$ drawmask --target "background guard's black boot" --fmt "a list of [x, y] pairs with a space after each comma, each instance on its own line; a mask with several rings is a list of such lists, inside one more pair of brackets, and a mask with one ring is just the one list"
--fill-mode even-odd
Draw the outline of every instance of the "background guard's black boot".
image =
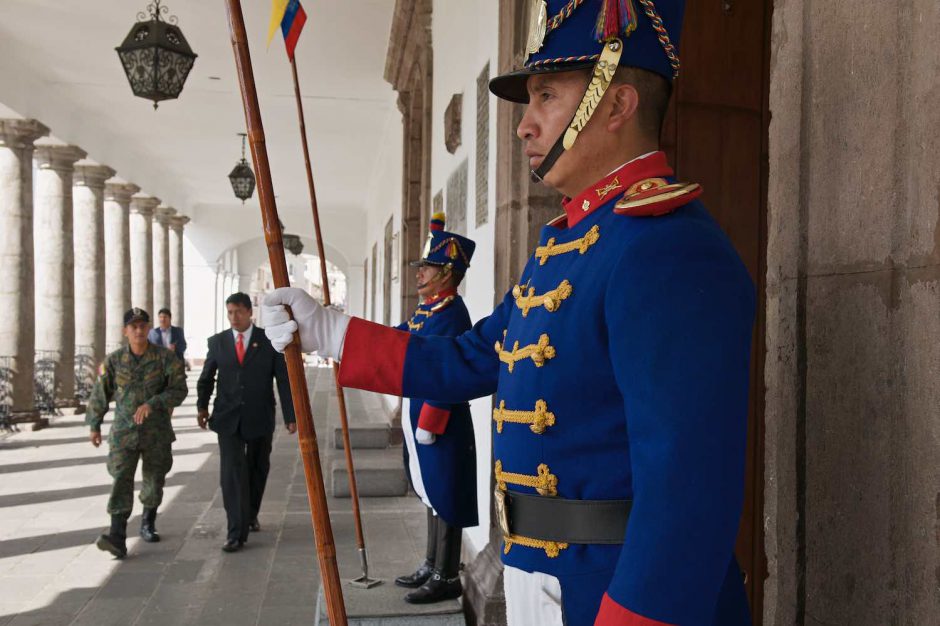
[[433, 571], [433, 563], [426, 560], [416, 571], [411, 574], [398, 577], [395, 580], [395, 584], [402, 587], [411, 588], [417, 588], [424, 584], [430, 577]]
[[414, 604], [423, 604], [439, 602], [458, 598], [462, 593], [462, 585], [459, 577], [460, 557], [462, 538], [462, 529], [458, 527], [452, 527], [439, 518], [437, 524], [437, 541], [435, 557], [435, 562], [437, 566], [427, 581], [419, 588], [405, 596], [405, 601]]
[[411, 588], [417, 588], [424, 584], [430, 577], [434, 568], [438, 539], [438, 517], [434, 514], [430, 506], [427, 510], [427, 538], [426, 557], [424, 562], [416, 571], [411, 574], [401, 576], [395, 579], [395, 584], [402, 587]]
[[130, 514], [131, 513], [114, 514], [111, 517], [111, 526], [108, 534], [102, 534], [95, 543], [99, 549], [110, 553], [118, 559], [122, 559], [127, 555], [126, 540], [126, 531], [127, 521]]
[[141, 520], [140, 536], [145, 542], [160, 542], [160, 537], [156, 530], [155, 525], [157, 510], [154, 508], [144, 508]]

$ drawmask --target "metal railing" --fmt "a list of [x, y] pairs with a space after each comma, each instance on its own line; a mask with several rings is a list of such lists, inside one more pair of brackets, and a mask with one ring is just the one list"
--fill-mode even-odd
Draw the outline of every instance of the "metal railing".
[[60, 394], [61, 381], [59, 381], [56, 372], [60, 356], [59, 352], [55, 350], [37, 350], [35, 354], [34, 377], [34, 403], [41, 414], [62, 415], [57, 406], [57, 400]]
[[95, 381], [95, 377], [97, 364], [94, 355], [94, 350], [92, 346], [84, 346], [77, 345], [75, 353], [75, 374], [76, 396], [83, 402], [88, 400], [92, 392]]
[[15, 428], [11, 421], [11, 417], [13, 401], [13, 388], [14, 360], [12, 356], [0, 356], [0, 429], [7, 430], [14, 430]]

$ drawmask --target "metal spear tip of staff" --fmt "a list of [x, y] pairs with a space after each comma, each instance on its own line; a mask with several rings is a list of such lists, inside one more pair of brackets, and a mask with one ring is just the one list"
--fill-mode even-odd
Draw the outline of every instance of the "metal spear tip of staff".
[[[347, 626], [347, 619], [323, 480], [318, 447], [299, 344], [295, 342], [285, 348], [285, 357], [298, 427], [299, 441], [303, 463], [320, 570], [329, 621], [334, 626]], [[225, 0], [231, 38], [253, 160], [255, 165], [264, 232], [274, 282], [277, 287], [289, 286], [288, 271], [275, 200], [262, 123], [240, 0]]]

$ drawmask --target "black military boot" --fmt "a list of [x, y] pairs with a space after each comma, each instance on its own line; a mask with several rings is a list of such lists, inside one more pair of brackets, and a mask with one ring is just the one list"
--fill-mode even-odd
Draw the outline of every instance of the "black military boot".
[[417, 570], [411, 574], [398, 577], [395, 580], [395, 584], [402, 587], [411, 588], [417, 588], [424, 584], [431, 576], [433, 569], [433, 563], [425, 560]]
[[144, 541], [152, 543], [160, 541], [160, 537], [155, 528], [155, 521], [157, 512], [156, 508], [144, 508], [141, 520], [140, 536]]
[[438, 539], [438, 527], [437, 529], [438, 518], [434, 514], [431, 508], [427, 508], [427, 537], [426, 558], [424, 562], [416, 571], [411, 574], [401, 576], [395, 579], [395, 584], [402, 587], [411, 588], [417, 588], [424, 584], [431, 576], [434, 566], [434, 562]]
[[440, 571], [435, 569], [428, 580], [421, 587], [407, 594], [404, 598], [406, 602], [413, 604], [425, 604], [439, 602], [458, 598], [462, 593], [462, 586], [459, 575], [452, 578], [447, 578], [443, 577]]
[[95, 543], [99, 549], [110, 553], [118, 559], [122, 559], [127, 555], [126, 540], [126, 526], [129, 513], [123, 514], [115, 514], [111, 516], [111, 526], [108, 534], [102, 534]]
[[462, 593], [462, 586], [459, 576], [460, 556], [462, 537], [462, 528], [450, 526], [439, 517], [436, 524], [437, 538], [435, 556], [436, 567], [426, 582], [419, 588], [405, 596], [405, 601], [414, 604], [428, 604], [458, 598]]

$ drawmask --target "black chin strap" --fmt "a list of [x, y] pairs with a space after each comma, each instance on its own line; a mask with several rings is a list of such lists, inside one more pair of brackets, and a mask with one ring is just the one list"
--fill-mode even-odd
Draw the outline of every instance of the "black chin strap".
[[564, 143], [564, 131], [556, 141], [537, 169], [531, 170], [530, 175], [533, 182], [538, 183], [543, 182], [545, 177], [560, 157], [565, 152]]

